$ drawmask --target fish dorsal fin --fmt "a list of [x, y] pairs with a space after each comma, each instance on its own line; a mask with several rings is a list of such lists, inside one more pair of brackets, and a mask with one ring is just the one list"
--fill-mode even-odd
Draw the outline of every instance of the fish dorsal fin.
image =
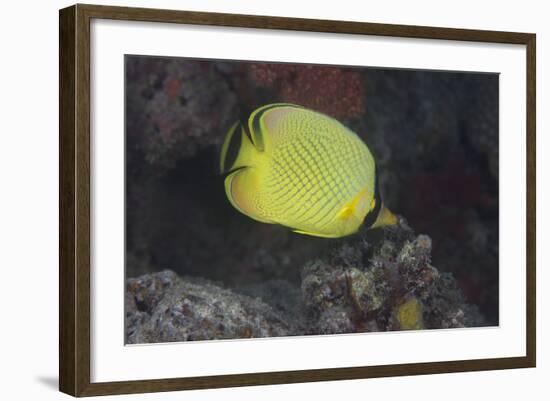
[[272, 135], [277, 132], [277, 123], [295, 109], [301, 109], [302, 107], [297, 105], [286, 103], [275, 103], [263, 106], [255, 110], [250, 116], [248, 123], [248, 128], [255, 146], [261, 151], [265, 151], [269, 143], [269, 139], [266, 134]]

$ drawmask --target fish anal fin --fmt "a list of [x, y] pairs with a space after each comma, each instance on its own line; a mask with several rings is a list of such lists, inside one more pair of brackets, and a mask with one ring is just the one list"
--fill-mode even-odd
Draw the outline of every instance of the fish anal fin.
[[255, 169], [251, 167], [243, 167], [229, 174], [226, 178], [224, 183], [227, 197], [232, 205], [240, 212], [255, 220], [265, 223], [274, 223], [266, 218], [258, 207], [257, 199], [252, 197], [251, 194], [257, 194], [258, 178]]
[[319, 237], [326, 238], [336, 238], [341, 236], [337, 234], [329, 234], [316, 232], [303, 230], [297, 229], [292, 229], [293, 232], [304, 235]]

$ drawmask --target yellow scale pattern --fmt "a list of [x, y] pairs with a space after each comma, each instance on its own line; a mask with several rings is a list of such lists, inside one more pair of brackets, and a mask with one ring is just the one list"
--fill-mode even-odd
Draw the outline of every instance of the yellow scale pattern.
[[368, 185], [372, 188], [374, 183], [374, 161], [368, 149], [356, 135], [335, 120], [319, 124], [313, 113], [310, 118], [304, 118], [304, 114], [291, 114], [282, 120], [275, 135], [270, 136], [272, 153], [267, 162], [267, 172], [255, 200], [258, 209], [266, 219], [291, 227], [299, 227], [306, 230], [319, 231], [329, 224], [348, 201]]

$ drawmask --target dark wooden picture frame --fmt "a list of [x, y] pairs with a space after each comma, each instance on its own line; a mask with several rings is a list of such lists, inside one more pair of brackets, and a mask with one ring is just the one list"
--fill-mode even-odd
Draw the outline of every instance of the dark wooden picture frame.
[[[536, 208], [535, 201], [535, 112], [535, 58], [536, 38], [535, 34], [335, 21], [259, 16], [85, 5], [74, 5], [60, 11], [60, 76], [60, 173], [60, 266], [59, 387], [61, 391], [74, 396], [85, 396], [273, 384], [455, 372], [534, 367], [536, 362], [535, 225]], [[256, 28], [432, 39], [518, 44], [526, 46], [527, 96], [527, 117], [526, 122], [527, 160], [526, 295], [526, 356], [516, 357], [324, 369], [162, 379], [92, 383], [90, 379], [90, 295], [90, 42], [90, 21], [95, 18], [100, 19], [157, 22], [233, 27]]]

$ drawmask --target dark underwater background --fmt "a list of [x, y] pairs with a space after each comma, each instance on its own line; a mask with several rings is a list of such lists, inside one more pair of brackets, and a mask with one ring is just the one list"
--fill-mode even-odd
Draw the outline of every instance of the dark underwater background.
[[[417, 244], [422, 260], [450, 280], [449, 284], [475, 317], [463, 326], [499, 324], [498, 264], [498, 119], [499, 75], [490, 73], [429, 71], [275, 63], [203, 60], [165, 57], [125, 56], [126, 145], [126, 239], [127, 317], [133, 326], [148, 319], [163, 296], [142, 291], [162, 291], [168, 279], [156, 280], [151, 274], [168, 270], [182, 280], [222, 289], [263, 302], [277, 313], [298, 316], [309, 303], [305, 282], [313, 260], [329, 258], [334, 249], [353, 249], [361, 238], [362, 243], [401, 241], [395, 252], [400, 255], [408, 244]], [[266, 103], [293, 102], [335, 117], [364, 140], [376, 158], [384, 203], [404, 220], [408, 234], [389, 236], [373, 230], [342, 239], [323, 239], [295, 234], [282, 227], [258, 223], [234, 210], [224, 195], [223, 178], [217, 171], [220, 148], [227, 130], [244, 113]], [[392, 330], [390, 308], [383, 316], [374, 316], [369, 308], [353, 313], [354, 329], [329, 328], [305, 329], [303, 333]], [[432, 317], [443, 309], [424, 296], [416, 295], [414, 287], [398, 291], [400, 301], [412, 297], [433, 306]], [[230, 334], [193, 336], [184, 339], [203, 339], [256, 336], [246, 331]], [[371, 272], [373, 254], [365, 251], [360, 272]], [[327, 297], [322, 305], [336, 306], [349, 315], [350, 306]], [[325, 312], [306, 310], [304, 319], [311, 319], [312, 314]], [[382, 242], [375, 255], [384, 255]], [[339, 293], [328, 283], [335, 300]], [[438, 302], [453, 297], [443, 294]], [[341, 269], [348, 262], [336, 262]]]

